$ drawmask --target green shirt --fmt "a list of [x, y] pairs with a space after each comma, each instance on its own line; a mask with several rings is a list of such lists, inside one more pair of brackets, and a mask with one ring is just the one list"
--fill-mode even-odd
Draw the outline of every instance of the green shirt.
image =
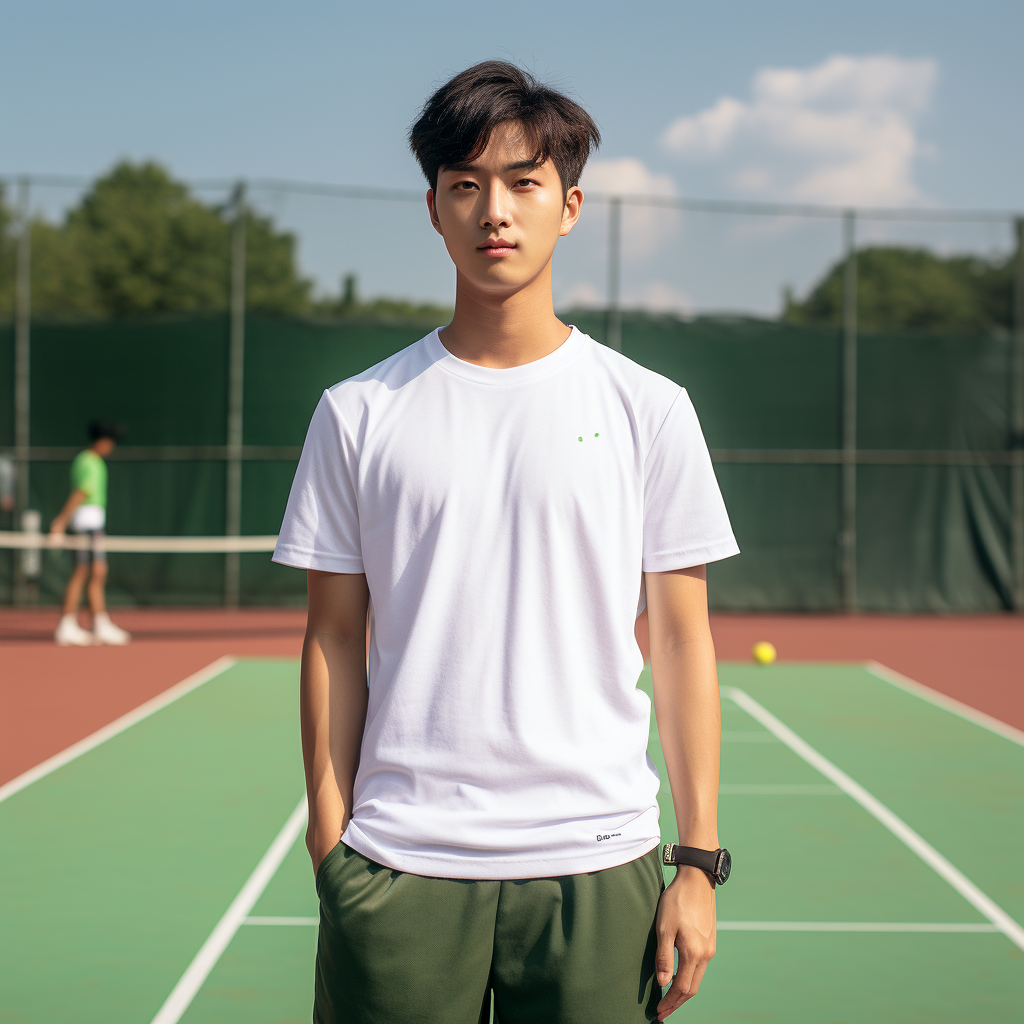
[[83, 504], [97, 505], [105, 509], [107, 494], [107, 468], [103, 459], [92, 450], [86, 449], [79, 453], [72, 462], [70, 476], [72, 488], [82, 490], [86, 496]]

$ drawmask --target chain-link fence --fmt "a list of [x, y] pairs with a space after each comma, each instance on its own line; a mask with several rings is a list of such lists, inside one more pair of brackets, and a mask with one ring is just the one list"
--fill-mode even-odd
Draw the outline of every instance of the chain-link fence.
[[[1021, 257], [1022, 221], [1007, 212], [863, 209], [694, 201], [668, 196], [587, 196], [580, 225], [559, 243], [553, 276], [556, 304], [596, 338], [669, 375], [691, 389], [746, 553], [719, 572], [718, 606], [810, 608], [1024, 608], [1024, 261]], [[164, 532], [251, 532], [273, 532], [309, 410], [319, 390], [410, 342], [440, 321], [424, 313], [371, 318], [367, 303], [314, 308], [292, 316], [253, 313], [253, 259], [244, 212], [259, 214], [297, 235], [301, 271], [314, 279], [313, 298], [335, 292], [346, 275], [362, 294], [451, 307], [455, 277], [442, 243], [427, 222], [421, 192], [280, 182], [195, 182], [191, 190], [217, 208], [228, 232], [222, 263], [225, 307], [204, 313], [70, 323], [33, 314], [32, 215], [43, 211], [53, 222], [78, 202], [89, 181], [36, 177], [7, 181], [19, 217], [12, 228], [14, 321], [0, 336], [0, 393], [11, 408], [0, 424], [0, 454], [14, 462], [14, 526], [33, 507], [49, 515], [84, 423], [95, 415], [136, 422], [114, 460], [149, 466], [150, 485], [138, 479], [125, 532], [157, 532], [158, 519], [143, 513], [145, 487], [186, 509], [201, 492], [203, 512], [159, 520]], [[245, 564], [256, 556], [228, 554], [215, 564], [220, 581], [196, 588], [140, 578], [122, 590], [125, 600], [283, 600], [295, 594]], [[917, 250], [945, 260], [960, 254], [986, 289], [988, 320], [970, 319], [942, 278], [916, 297], [915, 314], [900, 314], [897, 288]], [[287, 413], [275, 414], [274, 389], [300, 363]], [[189, 388], [202, 397], [185, 423], [172, 410]], [[8, 597], [24, 599], [29, 590], [12, 561]], [[886, 516], [886, 494], [898, 495], [902, 513]], [[912, 254], [901, 263], [884, 262], [890, 249]], [[927, 265], [905, 290], [921, 292]], [[893, 577], [893, 558], [906, 570]]]

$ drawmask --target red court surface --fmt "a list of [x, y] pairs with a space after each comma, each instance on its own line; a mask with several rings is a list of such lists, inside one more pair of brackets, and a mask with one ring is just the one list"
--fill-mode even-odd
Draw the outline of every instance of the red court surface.
[[[21, 610], [0, 608], [0, 784], [13, 778], [224, 655], [293, 658], [299, 656], [305, 617], [304, 609], [130, 609], [113, 611], [114, 620], [134, 634], [129, 647], [59, 648], [51, 638], [59, 616], [56, 609]], [[748, 660], [753, 642], [767, 639], [777, 646], [780, 661], [876, 661], [1012, 725], [1024, 729], [1024, 616], [901, 617], [766, 615], [722, 615], [712, 617], [717, 653], [722, 660]]]

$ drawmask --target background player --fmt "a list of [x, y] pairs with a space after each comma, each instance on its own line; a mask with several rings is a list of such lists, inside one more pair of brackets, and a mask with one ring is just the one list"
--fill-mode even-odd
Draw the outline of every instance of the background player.
[[[130, 641], [130, 634], [110, 621], [105, 604], [105, 585], [108, 570], [106, 554], [102, 547], [106, 521], [107, 483], [107, 468], [104, 459], [115, 449], [120, 433], [120, 429], [110, 423], [99, 421], [90, 424], [91, 445], [76, 456], [72, 463], [70, 473], [72, 491], [60, 513], [51, 523], [50, 534], [55, 537], [63, 535], [70, 525], [71, 531], [90, 537], [89, 549], [76, 551], [76, 566], [66, 588], [62, 616], [54, 636], [58, 644], [83, 646], [93, 644], [124, 645]], [[88, 599], [93, 618], [93, 632], [83, 629], [76, 618], [83, 588], [88, 580]]]

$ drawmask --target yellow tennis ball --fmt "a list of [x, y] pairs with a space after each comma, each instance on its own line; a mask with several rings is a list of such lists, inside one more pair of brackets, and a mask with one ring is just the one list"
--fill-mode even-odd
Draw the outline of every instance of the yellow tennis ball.
[[754, 661], [761, 665], [769, 665], [775, 661], [777, 652], [773, 644], [766, 641], [757, 641], [752, 648], [752, 656]]

